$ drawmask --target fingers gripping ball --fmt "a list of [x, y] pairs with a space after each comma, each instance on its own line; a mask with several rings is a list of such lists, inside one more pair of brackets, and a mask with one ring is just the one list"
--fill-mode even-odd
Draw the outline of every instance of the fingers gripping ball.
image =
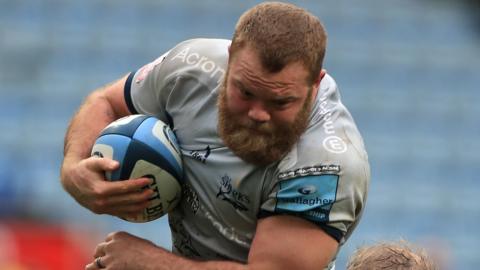
[[121, 164], [117, 170], [105, 173], [107, 180], [114, 181], [146, 177], [153, 178], [153, 182], [149, 187], [155, 192], [150, 199], [150, 206], [134, 218], [124, 218], [132, 222], [146, 222], [157, 219], [173, 209], [180, 200], [183, 170], [180, 151], [176, 138], [170, 127], [155, 117], [143, 115], [132, 115], [117, 120], [108, 125], [101, 133], [93, 146], [91, 154], [96, 156], [109, 158], [117, 161]]

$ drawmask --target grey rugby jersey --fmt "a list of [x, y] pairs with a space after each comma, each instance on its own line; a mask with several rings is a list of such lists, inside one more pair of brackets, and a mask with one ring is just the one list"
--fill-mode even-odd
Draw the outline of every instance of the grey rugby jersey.
[[341, 102], [336, 82], [327, 74], [321, 82], [310, 120], [309, 127], [291, 151], [280, 161], [265, 167], [258, 167], [247, 163], [237, 157], [224, 145], [217, 132], [217, 97], [227, 66], [229, 40], [211, 39], [193, 39], [181, 43], [153, 62], [130, 74], [125, 87], [125, 98], [132, 113], [152, 114], [170, 124], [178, 138], [183, 156], [184, 176], [183, 196], [180, 204], [169, 216], [173, 242], [173, 252], [197, 259], [225, 259], [246, 262], [258, 219], [266, 216], [279, 214], [294, 215], [315, 223], [338, 241], [342, 245], [356, 227], [365, 204], [370, 176], [368, 160], [362, 139], [350, 114]]

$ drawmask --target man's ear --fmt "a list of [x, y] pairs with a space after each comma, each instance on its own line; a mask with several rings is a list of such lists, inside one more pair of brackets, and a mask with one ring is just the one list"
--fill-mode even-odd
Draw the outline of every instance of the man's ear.
[[316, 99], [321, 81], [325, 76], [326, 74], [326, 70], [324, 69], [322, 69], [319, 73], [317, 78], [312, 86], [313, 91], [311, 96], [313, 100]]
[[318, 88], [320, 84], [322, 79], [324, 78], [326, 74], [326, 70], [325, 69], [321, 69], [321, 71], [320, 71], [318, 76], [314, 83], [313, 88], [314, 86], [314, 89]]
[[326, 69], [322, 69], [320, 72], [319, 78], [320, 76], [320, 81], [323, 79], [327, 72]]

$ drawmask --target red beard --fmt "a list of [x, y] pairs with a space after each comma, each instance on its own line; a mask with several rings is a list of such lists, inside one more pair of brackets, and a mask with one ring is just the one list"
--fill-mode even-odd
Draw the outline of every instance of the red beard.
[[230, 112], [227, 101], [226, 89], [223, 86], [219, 93], [218, 102], [218, 131], [220, 136], [226, 145], [239, 157], [245, 161], [256, 165], [263, 166], [278, 161], [288, 153], [304, 132], [308, 126], [311, 107], [311, 89], [308, 93], [305, 103], [291, 124], [276, 125], [270, 122], [264, 123], [258, 123], [249, 119], [242, 118]]

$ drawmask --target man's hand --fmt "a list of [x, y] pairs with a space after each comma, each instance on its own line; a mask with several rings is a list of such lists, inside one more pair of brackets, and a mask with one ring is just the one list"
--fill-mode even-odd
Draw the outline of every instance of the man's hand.
[[104, 242], [97, 245], [94, 255], [95, 260], [86, 266], [86, 270], [106, 269], [107, 270], [113, 269], [118, 270], [127, 270], [152, 269], [151, 266], [165, 261], [163, 260], [155, 262], [155, 257], [162, 254], [167, 254], [168, 252], [158, 247], [151, 242], [132, 235], [125, 232], [116, 232], [108, 235]]
[[149, 204], [148, 200], [153, 194], [152, 189], [141, 189], [150, 184], [152, 180], [148, 178], [142, 178], [124, 181], [120, 181], [110, 182], [105, 180], [105, 171], [111, 171], [117, 169], [119, 165], [116, 161], [105, 158], [92, 157], [76, 162], [65, 160], [62, 171], [62, 182], [66, 190], [83, 206], [98, 214], [108, 214], [120, 217], [127, 217], [135, 215], [144, 210]]
[[145, 240], [124, 232], [116, 232], [108, 235], [104, 242], [97, 245], [94, 255], [95, 261], [86, 266], [86, 270], [92, 270], [101, 268], [108, 269], [126, 270], [129, 269], [147, 269], [145, 265], [142, 265], [142, 262], [147, 262], [151, 260], [150, 256], [158, 252], [158, 248], [152, 242]]

